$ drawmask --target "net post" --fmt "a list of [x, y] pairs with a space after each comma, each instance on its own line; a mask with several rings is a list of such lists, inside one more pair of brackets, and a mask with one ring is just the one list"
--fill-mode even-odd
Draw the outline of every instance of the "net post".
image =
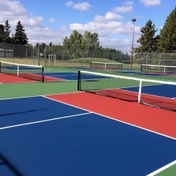
[[1, 60], [0, 62], [0, 74], [1, 72]]
[[166, 73], [166, 67], [164, 65], [164, 73]]
[[42, 68], [42, 81], [44, 84], [44, 65]]
[[141, 67], [140, 70], [142, 73], [142, 67], [143, 67], [141, 63]]
[[81, 89], [81, 71], [79, 69], [78, 74], [78, 79], [77, 90], [80, 91]]
[[138, 100], [138, 104], [139, 103], [141, 102], [141, 98], [142, 86], [142, 80], [140, 80], [139, 85]]
[[17, 67], [17, 76], [20, 76], [20, 68], [18, 64]]

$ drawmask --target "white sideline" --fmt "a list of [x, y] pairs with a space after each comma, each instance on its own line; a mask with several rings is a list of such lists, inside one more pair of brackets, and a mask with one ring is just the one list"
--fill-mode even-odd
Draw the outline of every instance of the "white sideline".
[[145, 176], [154, 176], [159, 173], [168, 168], [176, 164], [176, 160], [168, 164], [153, 172]]
[[19, 127], [30, 125], [42, 123], [53, 121], [64, 119], [73, 117], [87, 115], [87, 114], [91, 114], [91, 112], [87, 112], [85, 113], [78, 114], [72, 115], [71, 115], [60, 117], [48, 119], [36, 121], [30, 122], [19, 124], [8, 126], [2, 127], [1, 126], [0, 131], [2, 130], [14, 128]]

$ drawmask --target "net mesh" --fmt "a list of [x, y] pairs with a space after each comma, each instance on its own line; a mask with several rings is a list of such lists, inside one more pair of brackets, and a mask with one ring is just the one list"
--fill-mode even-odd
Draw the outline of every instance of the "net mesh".
[[141, 103], [146, 105], [164, 109], [174, 111], [176, 111], [176, 83], [174, 82], [169, 82], [150, 80], [127, 77], [115, 75], [106, 74], [94, 72], [83, 71], [79, 71], [78, 74], [78, 90], [80, 91], [84, 91], [97, 94], [98, 95], [106, 96], [128, 101]]
[[108, 62], [110, 63], [106, 62], [108, 63], [103, 62], [99, 62], [91, 61], [90, 64], [91, 69], [92, 68], [107, 69], [122, 69], [123, 65], [122, 63], [112, 63]]
[[175, 74], [176, 74], [176, 66], [161, 65], [155, 65], [145, 64], [141, 64], [141, 71], [146, 72], [154, 72], [159, 73], [157, 72], [162, 73], [167, 73], [170, 74], [168, 73]]
[[0, 64], [0, 73], [7, 74], [8, 74], [21, 77], [34, 80], [37, 81], [45, 82], [44, 81], [44, 67], [42, 66], [34, 65], [20, 64], [8, 62], [1, 61]]

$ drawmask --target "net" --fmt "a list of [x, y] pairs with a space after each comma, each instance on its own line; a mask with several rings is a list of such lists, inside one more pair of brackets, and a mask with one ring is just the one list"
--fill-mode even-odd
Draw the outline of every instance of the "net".
[[78, 90], [80, 91], [84, 91], [97, 94], [98, 95], [106, 96], [128, 101], [141, 103], [146, 105], [164, 109], [174, 111], [176, 111], [176, 83], [174, 82], [159, 81], [153, 80], [142, 79], [130, 77], [115, 75], [106, 74], [94, 72], [82, 71], [78, 71]]
[[43, 66], [33, 65], [22, 64], [12, 63], [10, 62], [0, 61], [0, 73], [13, 75], [29, 79], [33, 79], [32, 80], [44, 82], [44, 68]]
[[141, 71], [146, 72], [154, 72], [167, 73], [176, 74], [176, 66], [161, 65], [155, 65], [145, 64], [141, 64]]
[[106, 62], [108, 63], [102, 62], [97, 62], [91, 61], [90, 64], [91, 69], [92, 68], [107, 69], [122, 69], [123, 65], [122, 63], [112, 63], [108, 62], [110, 63]]

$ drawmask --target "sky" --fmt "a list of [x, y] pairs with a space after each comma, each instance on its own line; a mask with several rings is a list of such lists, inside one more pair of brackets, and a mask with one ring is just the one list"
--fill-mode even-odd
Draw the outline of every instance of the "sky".
[[[158, 34], [164, 25], [168, 16], [176, 6], [175, 0], [42, 0], [0, 0], [0, 24], [4, 24], [7, 19], [11, 28], [11, 35], [15, 33], [15, 29], [18, 21], [21, 21], [28, 38], [28, 43], [34, 45], [37, 43], [46, 43], [47, 45], [51, 42], [54, 44], [63, 44], [63, 39], [71, 35], [73, 30], [76, 30], [83, 35], [85, 31], [95, 32], [98, 33], [100, 45], [104, 47], [115, 48], [128, 53], [131, 47], [133, 38], [133, 31], [134, 33], [134, 46], [138, 45], [137, 41], [141, 35], [140, 29], [145, 26], [148, 20], [152, 21]], [[134, 18], [137, 19], [135, 23], [131, 20]]]

